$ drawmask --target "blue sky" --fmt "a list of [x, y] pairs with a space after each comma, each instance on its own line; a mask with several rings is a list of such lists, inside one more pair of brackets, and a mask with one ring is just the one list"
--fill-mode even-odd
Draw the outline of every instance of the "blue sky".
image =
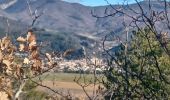
[[[84, 5], [89, 6], [96, 6], [107, 5], [106, 1], [104, 0], [66, 0], [64, 1], [74, 2], [78, 2]], [[108, 0], [111, 4], [119, 4], [117, 3], [122, 4], [123, 2], [124, 1], [125, 1], [125, 0]], [[128, 2], [129, 3], [134, 3], [135, 0], [127, 0], [126, 1], [126, 3]]]
[[[81, 0], [80, 3], [88, 6], [96, 6], [103, 5], [107, 5], [106, 1], [102, 0]], [[124, 0], [108, 0], [108, 2], [110, 2], [112, 4], [119, 4], [117, 3], [122, 4]], [[128, 1], [128, 3], [130, 3], [134, 2], [134, 0], [130, 0], [126, 0], [126, 3]]]

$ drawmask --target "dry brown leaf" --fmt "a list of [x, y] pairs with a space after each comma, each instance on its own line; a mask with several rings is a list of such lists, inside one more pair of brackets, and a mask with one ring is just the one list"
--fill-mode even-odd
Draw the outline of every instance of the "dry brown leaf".
[[52, 56], [48, 53], [45, 54], [49, 62], [48, 63], [49, 66], [52, 66], [54, 63], [52, 59]]
[[0, 91], [0, 100], [9, 100], [8, 95], [6, 92], [2, 91]]
[[4, 50], [6, 48], [3, 46], [1, 46], [1, 50]]
[[49, 68], [53, 66], [52, 65], [55, 63], [51, 62], [49, 62], [47, 63]]
[[7, 51], [10, 53], [14, 53], [17, 49], [17, 47], [13, 45], [11, 45], [9, 49], [8, 47]]
[[45, 54], [47, 58], [49, 61], [50, 63], [52, 60], [52, 56], [48, 53]]
[[19, 44], [19, 51], [24, 51], [25, 47], [25, 45], [23, 44]]
[[17, 38], [17, 41], [20, 42], [26, 42], [26, 39], [20, 36], [20, 37]]
[[34, 63], [31, 69], [34, 71], [41, 72], [41, 68], [42, 64], [41, 60], [39, 60], [35, 59], [34, 62]]
[[32, 41], [29, 45], [29, 50], [32, 50], [30, 51], [35, 50], [37, 49], [36, 41]]
[[29, 64], [30, 62], [28, 58], [24, 58], [23, 64], [24, 63], [25, 64]]
[[13, 74], [12, 70], [6, 69], [6, 74], [11, 75]]
[[33, 33], [32, 31], [29, 31], [27, 35], [27, 40], [30, 44], [32, 41], [36, 41], [36, 37]]
[[36, 50], [35, 50], [31, 53], [30, 58], [31, 59], [39, 59], [39, 52]]
[[42, 63], [41, 64], [41, 60], [35, 60], [35, 64], [34, 62], [35, 66], [37, 66], [41, 67]]
[[11, 67], [12, 63], [8, 60], [3, 60], [3, 64], [5, 64], [7, 68], [6, 71], [7, 74], [12, 74], [12, 68]]
[[[7, 98], [9, 97], [12, 97], [13, 94], [13, 90], [12, 90], [13, 86], [12, 85], [11, 79], [7, 78], [6, 77], [2, 75], [0, 76], [0, 85], [1, 85], [1, 91], [0, 91], [0, 100], [6, 100], [5, 98], [2, 99], [3, 96], [5, 96], [6, 94]], [[2, 91], [4, 89], [5, 91]], [[2, 92], [4, 92], [3, 94]], [[9, 100], [7, 99], [7, 100]]]
[[15, 58], [14, 57], [12, 53], [11, 54], [7, 56], [6, 54], [6, 56], [9, 61], [9, 62], [13, 62]]
[[18, 78], [24, 77], [24, 71], [21, 67], [21, 65], [17, 65], [16, 68], [16, 72], [15, 73]]
[[11, 43], [10, 38], [8, 37], [4, 37], [3, 39], [2, 37], [1, 46], [1, 50], [3, 50], [7, 48], [8, 48]]
[[1, 50], [0, 51], [0, 62], [1, 62], [4, 56]]
[[8, 60], [3, 60], [3, 63], [10, 69], [8, 70], [13, 70], [10, 68], [12, 63]]

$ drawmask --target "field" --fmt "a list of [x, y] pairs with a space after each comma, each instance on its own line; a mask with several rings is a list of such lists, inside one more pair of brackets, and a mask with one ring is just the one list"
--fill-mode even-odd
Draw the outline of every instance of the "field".
[[[78, 78], [80, 77], [80, 75], [81, 74], [65, 73], [48, 73], [44, 75], [40, 78], [44, 81], [42, 81], [43, 85], [45, 85], [51, 87], [53, 89], [54, 89], [64, 92], [64, 93], [68, 93], [69, 92], [70, 94], [76, 96], [74, 97], [84, 98], [86, 97], [85, 93], [84, 93], [82, 88], [77, 84], [74, 81], [75, 77]], [[90, 86], [89, 84], [89, 86], [85, 88], [88, 94], [92, 95], [93, 93], [94, 87], [92, 83]], [[94, 79], [93, 76], [93, 74], [86, 74], [84, 75], [86, 82], [87, 82]], [[45, 88], [39, 87], [37, 87], [37, 90], [42, 91], [49, 93], [53, 93], [51, 91]], [[84, 80], [82, 76], [81, 76], [82, 77], [79, 82], [82, 84], [84, 84]], [[96, 89], [97, 87], [99, 85], [96, 85]], [[98, 77], [100, 77], [99, 75]]]
[[[69, 73], [46, 73], [48, 74], [44, 74], [41, 78], [46, 81], [54, 81], [69, 82], [73, 82], [75, 78], [77, 78], [81, 76], [81, 77], [85, 76], [86, 80], [91, 80], [89, 79], [93, 78], [93, 74], [83, 74]], [[80, 80], [81, 82], [84, 80]]]

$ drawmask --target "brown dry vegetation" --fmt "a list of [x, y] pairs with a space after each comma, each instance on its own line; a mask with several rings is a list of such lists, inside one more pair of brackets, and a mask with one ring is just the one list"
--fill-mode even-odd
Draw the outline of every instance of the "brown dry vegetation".
[[[68, 93], [69, 92], [72, 96], [76, 98], [76, 97], [80, 99], [84, 99], [88, 97], [87, 96], [84, 92], [81, 86], [80, 86], [75, 82], [74, 81], [75, 77], [79, 77], [80, 75], [81, 74], [67, 73], [48, 73], [41, 77], [44, 79], [42, 83], [45, 86], [47, 86], [55, 90], [57, 90], [61, 91], [65, 93]], [[90, 84], [90, 85], [85, 88], [85, 89], [89, 95], [93, 95], [94, 85], [95, 84]], [[37, 91], [46, 92], [48, 94], [52, 94], [54, 93], [46, 88], [44, 88], [40, 86], [39, 85], [36, 89]], [[90, 81], [93, 76], [92, 74], [85, 74], [86, 81]], [[80, 80], [80, 81], [83, 85], [84, 84], [83, 79], [82, 77]], [[100, 85], [96, 85], [97, 88]]]
[[[81, 87], [74, 82], [62, 82], [54, 81], [56, 82], [48, 81], [44, 81], [43, 84], [44, 85], [48, 86], [54, 89], [56, 89], [62, 91], [66, 93], [71, 92], [69, 93], [75, 97], [84, 98], [86, 98], [86, 96]], [[88, 92], [91, 96], [93, 92], [93, 86], [91, 85], [92, 86], [88, 86], [86, 89], [87, 93]], [[52, 94], [52, 92], [45, 88], [39, 87], [37, 87], [37, 90], [46, 92]]]

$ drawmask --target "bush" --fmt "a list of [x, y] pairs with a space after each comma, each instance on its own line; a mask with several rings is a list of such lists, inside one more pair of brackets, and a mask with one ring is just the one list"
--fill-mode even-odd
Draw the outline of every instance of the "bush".
[[[162, 99], [167, 99], [169, 98], [170, 88], [170, 79], [169, 81], [170, 73], [170, 60], [168, 55], [161, 45], [161, 44], [166, 42], [165, 46], [169, 49], [170, 49], [170, 45], [168, 41], [170, 41], [168, 39], [164, 40], [167, 37], [160, 34], [158, 35], [162, 35], [161, 38], [157, 39], [157, 38], [153, 32], [147, 28], [146, 28], [141, 31], [134, 32], [133, 35], [132, 41], [130, 43], [121, 45], [121, 50], [116, 52], [115, 53], [114, 60], [112, 59], [108, 64], [110, 67], [110, 69], [104, 73], [107, 78], [107, 82], [103, 83], [109, 92], [110, 91], [106, 97], [105, 96], [106, 99], [110, 98], [115, 99]], [[112, 66], [112, 62], [116, 62], [116, 66]]]

